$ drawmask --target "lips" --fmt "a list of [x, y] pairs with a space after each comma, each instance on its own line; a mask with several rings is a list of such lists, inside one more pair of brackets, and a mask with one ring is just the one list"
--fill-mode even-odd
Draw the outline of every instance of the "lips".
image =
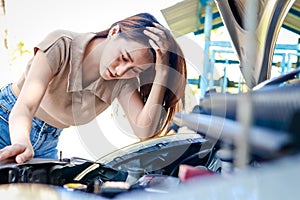
[[114, 78], [115, 76], [108, 68], [107, 70], [110, 77]]

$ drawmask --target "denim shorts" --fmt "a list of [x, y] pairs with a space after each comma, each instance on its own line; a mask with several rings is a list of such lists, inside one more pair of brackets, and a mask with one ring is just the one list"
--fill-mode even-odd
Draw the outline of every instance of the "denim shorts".
[[[33, 147], [35, 155], [33, 156], [36, 158], [43, 158], [58, 159], [58, 152], [57, 147], [59, 135], [60, 135], [63, 129], [56, 128], [42, 121], [35, 117], [32, 122], [32, 127], [31, 131], [30, 136], [31, 143]], [[11, 90], [11, 83], [0, 89], [0, 149], [11, 144], [9, 132], [9, 123], [8, 119], [11, 111], [16, 101], [16, 97]]]

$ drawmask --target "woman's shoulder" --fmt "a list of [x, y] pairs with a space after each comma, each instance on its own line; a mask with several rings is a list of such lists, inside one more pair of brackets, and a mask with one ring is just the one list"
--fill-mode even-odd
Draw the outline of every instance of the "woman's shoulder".
[[50, 40], [56, 40], [60, 38], [65, 37], [72, 39], [78, 35], [80, 34], [72, 31], [61, 29], [56, 29], [58, 30], [54, 30], [47, 34], [48, 35], [44, 38], [47, 40], [47, 39]]
[[[48, 49], [53, 46], [56, 46], [60, 48], [65, 48], [63, 49], [69, 48], [70, 45], [73, 40], [80, 34], [72, 31], [60, 29], [58, 29], [50, 32], [46, 35], [42, 41], [41, 41], [36, 45], [34, 50], [40, 49], [44, 51]], [[55, 44], [57, 45], [54, 45]]]
[[58, 30], [54, 30], [46, 35], [46, 37], [36, 46], [41, 46], [45, 48], [47, 48], [55, 43], [60, 43], [65, 46], [69, 46], [71, 43], [75, 43], [80, 46], [85, 46], [88, 41], [92, 39], [95, 35], [95, 34], [90, 32], [82, 33], [72, 31], [68, 30], [60, 29], [56, 29]]

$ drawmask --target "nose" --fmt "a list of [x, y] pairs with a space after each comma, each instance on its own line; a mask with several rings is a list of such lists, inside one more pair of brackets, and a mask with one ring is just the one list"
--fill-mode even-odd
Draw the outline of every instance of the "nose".
[[120, 77], [124, 75], [128, 70], [129, 66], [127, 65], [120, 65], [116, 67], [115, 70], [115, 75], [118, 77]]

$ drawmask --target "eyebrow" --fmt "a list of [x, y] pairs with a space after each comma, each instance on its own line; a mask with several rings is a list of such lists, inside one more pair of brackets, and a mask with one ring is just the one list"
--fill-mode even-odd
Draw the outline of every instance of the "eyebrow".
[[[125, 49], [124, 50], [125, 52], [131, 62], [133, 62], [134, 61], [132, 57], [129, 52]], [[145, 69], [135, 66], [132, 68], [138, 68], [136, 69], [140, 70], [140, 72], [146, 71], [145, 70]]]

